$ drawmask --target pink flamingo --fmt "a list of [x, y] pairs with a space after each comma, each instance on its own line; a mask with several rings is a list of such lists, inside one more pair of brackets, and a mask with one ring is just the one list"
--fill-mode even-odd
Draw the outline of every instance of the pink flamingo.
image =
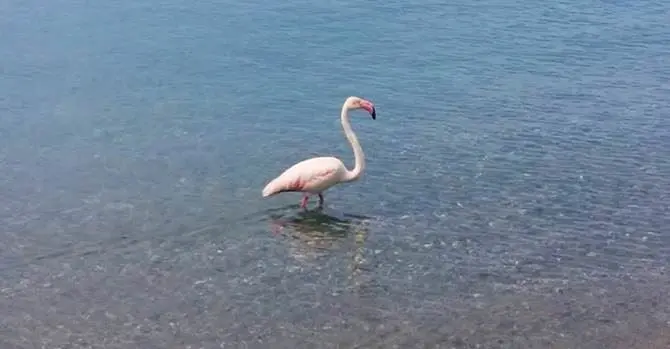
[[344, 132], [353, 149], [355, 160], [354, 170], [349, 171], [340, 159], [333, 157], [316, 157], [302, 161], [287, 169], [281, 174], [266, 185], [262, 192], [263, 197], [267, 197], [284, 192], [304, 192], [300, 207], [306, 209], [309, 196], [317, 194], [319, 198], [319, 207], [323, 206], [324, 201], [323, 192], [336, 184], [355, 181], [360, 178], [365, 168], [365, 156], [357, 138], [351, 127], [348, 114], [348, 110], [363, 109], [370, 113], [372, 119], [376, 120], [376, 111], [373, 103], [360, 97], [351, 96], [346, 99], [342, 107], [341, 116], [341, 121]]

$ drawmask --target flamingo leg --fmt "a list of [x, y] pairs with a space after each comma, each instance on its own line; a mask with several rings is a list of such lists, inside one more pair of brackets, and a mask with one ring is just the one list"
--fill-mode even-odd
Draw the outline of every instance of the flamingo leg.
[[324, 201], [324, 195], [323, 197], [322, 193], [320, 193], [318, 194], [319, 198], [319, 207], [323, 207]]
[[309, 195], [305, 194], [302, 199], [300, 205], [301, 208], [306, 209], [307, 207], [307, 203], [309, 199]]

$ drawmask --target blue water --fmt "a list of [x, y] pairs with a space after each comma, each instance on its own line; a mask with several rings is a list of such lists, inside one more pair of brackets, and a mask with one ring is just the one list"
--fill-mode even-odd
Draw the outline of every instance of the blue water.
[[[670, 175], [670, 5], [662, 1], [418, 1], [274, 1], [253, 3], [224, 1], [149, 1], [11, 0], [0, 3], [0, 222], [0, 343], [3, 348], [640, 348], [669, 348]], [[369, 163], [363, 179], [328, 190], [325, 211], [300, 212], [297, 193], [261, 199], [263, 184], [297, 161], [316, 155], [336, 155], [352, 169], [354, 157], [339, 128], [339, 108], [349, 95], [363, 96], [377, 104], [377, 121], [357, 112], [351, 118]]]

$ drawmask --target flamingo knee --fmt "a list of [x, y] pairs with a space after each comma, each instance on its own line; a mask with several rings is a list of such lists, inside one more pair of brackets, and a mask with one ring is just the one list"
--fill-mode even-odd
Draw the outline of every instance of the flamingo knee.
[[306, 209], [307, 207], [307, 203], [309, 199], [309, 195], [307, 194], [305, 194], [301, 201], [300, 206], [301, 208]]

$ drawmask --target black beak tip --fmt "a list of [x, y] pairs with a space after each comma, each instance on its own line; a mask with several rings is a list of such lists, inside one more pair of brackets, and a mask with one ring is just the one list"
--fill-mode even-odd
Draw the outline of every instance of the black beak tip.
[[374, 107], [372, 110], [371, 116], [373, 120], [376, 120], [376, 110]]

